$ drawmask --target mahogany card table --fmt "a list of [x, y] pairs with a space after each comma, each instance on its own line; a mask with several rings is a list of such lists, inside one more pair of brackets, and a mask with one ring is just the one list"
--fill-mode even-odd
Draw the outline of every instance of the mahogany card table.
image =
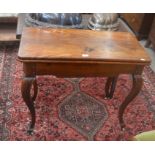
[[[36, 117], [35, 113], [34, 102], [37, 96], [38, 91], [36, 77], [38, 75], [54, 75], [58, 77], [66, 77], [70, 78], [75, 77], [101, 77], [105, 76], [108, 77], [105, 88], [105, 98], [112, 98], [114, 93], [115, 88], [117, 79], [120, 74], [128, 74], [132, 75], [133, 82], [131, 90], [121, 105], [118, 112], [118, 117], [121, 127], [124, 128], [125, 124], [123, 119], [123, 115], [124, 111], [129, 103], [134, 99], [141, 89], [143, 80], [142, 75], [143, 70], [146, 65], [150, 64], [150, 59], [146, 52], [141, 46], [135, 37], [135, 36], [127, 32], [120, 32], [98, 31], [87, 30], [77, 29], [63, 29], [41, 28], [36, 28], [28, 27], [23, 30], [18, 56], [18, 60], [23, 63], [23, 68], [24, 76], [22, 80], [22, 84], [21, 88], [22, 96], [24, 100], [30, 111], [31, 117], [31, 122], [29, 132], [31, 134], [34, 128]], [[30, 91], [33, 84], [33, 95], [31, 95]]]

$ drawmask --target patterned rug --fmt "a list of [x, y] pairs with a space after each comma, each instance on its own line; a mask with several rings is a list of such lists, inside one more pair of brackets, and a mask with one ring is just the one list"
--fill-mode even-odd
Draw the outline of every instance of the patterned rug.
[[129, 75], [120, 75], [114, 95], [113, 99], [109, 100], [104, 100], [104, 89], [106, 78], [64, 78], [57, 78], [54, 76], [38, 76], [37, 79], [39, 90], [35, 104], [36, 112], [36, 121], [35, 132], [31, 136], [27, 134], [27, 130], [30, 120], [29, 112], [21, 96], [20, 87], [21, 87], [22, 71], [22, 64], [16, 60], [17, 56], [18, 46], [12, 46], [0, 48], [0, 140], [67, 140], [127, 140], [134, 135], [144, 131], [155, 129], [155, 75], [149, 67], [146, 67], [143, 74], [144, 84], [141, 92], [129, 105], [126, 110], [124, 116], [126, 127], [125, 131], [121, 132], [118, 120], [118, 109], [130, 89], [132, 83]]

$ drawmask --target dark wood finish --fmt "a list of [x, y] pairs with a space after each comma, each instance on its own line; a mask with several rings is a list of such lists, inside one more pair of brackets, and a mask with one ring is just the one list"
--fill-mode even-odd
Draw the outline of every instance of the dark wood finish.
[[105, 87], [105, 99], [112, 99], [114, 94], [115, 89], [117, 81], [117, 77], [109, 77], [107, 80]]
[[151, 26], [153, 21], [153, 18], [154, 14], [152, 13], [122, 13], [121, 16], [128, 24], [130, 27], [132, 29], [139, 40], [146, 38], [147, 38], [150, 31]]
[[122, 128], [126, 127], [125, 126], [123, 119], [123, 115], [124, 111], [129, 103], [135, 98], [140, 91], [142, 86], [143, 81], [142, 76], [143, 75], [137, 75], [135, 74], [131, 77], [133, 77], [133, 85], [131, 90], [127, 97], [126, 97], [124, 101], [121, 105], [119, 111], [119, 119], [120, 117], [119, 121]]
[[[33, 130], [35, 123], [36, 118], [35, 115], [34, 101], [35, 101], [37, 94], [37, 85], [35, 77], [25, 77], [24, 79], [23, 77], [21, 91], [22, 92], [22, 96], [26, 104], [30, 111], [31, 115], [31, 122], [30, 127], [28, 131], [29, 134], [31, 134]], [[33, 84], [34, 86], [34, 94], [35, 95], [31, 96], [30, 91]]]
[[149, 32], [149, 36], [146, 43], [145, 47], [149, 47], [151, 44], [152, 43], [154, 50], [155, 48], [155, 17], [154, 15], [153, 25], [152, 23], [150, 34]]
[[131, 93], [129, 95], [125, 100], [120, 108], [119, 115], [119, 120], [122, 127], [123, 121], [123, 113], [126, 107], [129, 103], [136, 95], [140, 90], [139, 82], [136, 80], [142, 80], [140, 79], [144, 66], [150, 63], [150, 59], [143, 48], [139, 44], [135, 37], [129, 33], [125, 32], [101, 32], [89, 30], [57, 29], [53, 29], [25, 28], [23, 32], [19, 51], [18, 56], [19, 61], [23, 63], [24, 76], [22, 84], [22, 92], [24, 100], [29, 108], [32, 115], [31, 132], [33, 128], [35, 123], [35, 114], [33, 105], [35, 100], [30, 95], [30, 89], [36, 75], [55, 75], [59, 77], [93, 77], [97, 76], [100, 77], [105, 76], [109, 77], [106, 88], [106, 97], [112, 98], [116, 84], [116, 81], [119, 74], [133, 74], [134, 78], [134, 86]]
[[50, 60], [49, 61], [53, 60], [58, 61], [56, 60], [69, 61], [73, 61], [73, 63], [78, 60], [83, 61], [90, 60], [98, 62], [99, 61], [110, 62], [117, 62], [122, 63], [120, 62], [131, 63], [139, 63], [143, 64], [149, 62], [149, 57], [145, 53], [143, 49], [135, 37], [129, 33], [121, 32], [93, 31], [89, 30], [69, 29], [50, 29], [46, 28], [42, 29], [36, 28], [25, 28], [23, 34], [18, 55], [19, 58], [23, 61], [36, 61], [45, 61]]

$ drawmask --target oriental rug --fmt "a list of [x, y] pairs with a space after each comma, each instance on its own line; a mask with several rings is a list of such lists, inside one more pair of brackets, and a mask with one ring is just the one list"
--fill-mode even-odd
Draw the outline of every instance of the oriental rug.
[[21, 85], [21, 80], [23, 75], [22, 68], [22, 64], [17, 59], [18, 45], [14, 46], [5, 46], [0, 48], [0, 140], [6, 140], [13, 141], [18, 140], [43, 141], [47, 140], [52, 141], [58, 140], [69, 141], [75, 141], [90, 140], [103, 141], [127, 140], [134, 135], [135, 135], [144, 131], [155, 129], [155, 75], [148, 65], [143, 72], [144, 84], [142, 89], [138, 96], [131, 102], [125, 111], [124, 116], [126, 126], [125, 131], [122, 132], [118, 121], [118, 111], [119, 107], [131, 88], [132, 82], [129, 75], [120, 75], [117, 84], [113, 99], [107, 100], [104, 99], [104, 88], [107, 77], [97, 78], [99, 77], [93, 78], [90, 77], [86, 78], [58, 78], [54, 76], [38, 76], [37, 79], [39, 90], [35, 104], [36, 112], [36, 126], [33, 135], [28, 135], [27, 130], [30, 120], [29, 111], [22, 98], [20, 89]]

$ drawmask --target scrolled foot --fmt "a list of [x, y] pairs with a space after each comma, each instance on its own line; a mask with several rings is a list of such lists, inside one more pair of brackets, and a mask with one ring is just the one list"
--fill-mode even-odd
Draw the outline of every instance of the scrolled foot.
[[125, 131], [125, 124], [123, 122], [121, 125], [120, 123], [121, 129], [121, 131]]
[[34, 133], [34, 128], [29, 128], [27, 131], [28, 135], [33, 135]]
[[113, 99], [111, 97], [107, 96], [105, 96], [104, 99], [106, 100]]

